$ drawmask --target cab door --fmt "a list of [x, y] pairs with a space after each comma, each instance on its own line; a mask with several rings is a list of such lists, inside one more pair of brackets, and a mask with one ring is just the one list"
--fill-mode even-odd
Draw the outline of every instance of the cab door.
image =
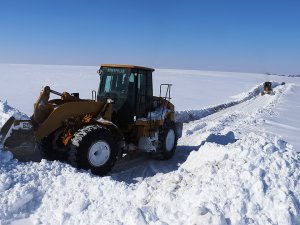
[[153, 96], [152, 87], [152, 72], [146, 70], [138, 69], [135, 74], [136, 92], [135, 97], [136, 95], [136, 117], [139, 118], [146, 118], [148, 114], [152, 107], [152, 94]]

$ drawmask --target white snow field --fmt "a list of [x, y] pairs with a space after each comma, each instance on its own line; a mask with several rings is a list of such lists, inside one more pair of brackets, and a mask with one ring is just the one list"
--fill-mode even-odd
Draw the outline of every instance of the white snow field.
[[[300, 224], [300, 142], [299, 138], [300, 124], [300, 78], [292, 78], [259, 74], [253, 74], [176, 70], [157, 70], [154, 80], [157, 94], [159, 83], [173, 82], [172, 96], [177, 110], [177, 119], [184, 122], [183, 137], [179, 140], [176, 155], [170, 161], [156, 161], [141, 155], [129, 160], [121, 160], [109, 175], [104, 177], [97, 177], [86, 171], [76, 169], [67, 164], [47, 161], [22, 163], [13, 158], [11, 153], [0, 146], [0, 224], [150, 224], [163, 225], [167, 224], [232, 225], [279, 225]], [[97, 89], [98, 78], [96, 73], [97, 67], [24, 65], [4, 65], [0, 66], [0, 128], [12, 113], [24, 116], [21, 112], [32, 114], [31, 108], [42, 86], [48, 84], [58, 91], [80, 92], [85, 97], [89, 97], [92, 89]], [[274, 94], [261, 96], [262, 83], [268, 80], [273, 81]], [[280, 85], [283, 80], [286, 84]]]

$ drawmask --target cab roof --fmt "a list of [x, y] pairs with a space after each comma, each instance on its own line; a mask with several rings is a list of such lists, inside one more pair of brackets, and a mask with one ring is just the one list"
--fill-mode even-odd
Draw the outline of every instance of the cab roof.
[[116, 64], [102, 64], [99, 66], [104, 67], [110, 67], [121, 68], [125, 68], [134, 69], [132, 68], [139, 69], [148, 70], [153, 72], [155, 70], [152, 68], [145, 67], [132, 65]]

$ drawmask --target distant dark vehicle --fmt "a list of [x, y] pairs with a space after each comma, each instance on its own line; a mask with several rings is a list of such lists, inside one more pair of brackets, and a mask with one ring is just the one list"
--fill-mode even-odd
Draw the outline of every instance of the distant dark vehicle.
[[282, 81], [281, 85], [285, 85], [287, 83], [283, 82]]
[[261, 95], [270, 94], [273, 92], [272, 87], [272, 83], [268, 81], [264, 83], [263, 88], [263, 93], [262, 91]]

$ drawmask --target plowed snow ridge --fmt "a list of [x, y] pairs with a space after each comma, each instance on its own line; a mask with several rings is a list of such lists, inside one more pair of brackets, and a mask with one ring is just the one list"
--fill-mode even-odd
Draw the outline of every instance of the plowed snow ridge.
[[[176, 120], [180, 122], [184, 122], [186, 123], [191, 121], [198, 120], [201, 118], [205, 117], [212, 114], [224, 109], [228, 108], [257, 97], [263, 90], [263, 84], [260, 84], [248, 92], [246, 92], [242, 93], [237, 96], [239, 99], [235, 101], [231, 101], [227, 103], [221, 104], [216, 106], [208, 107], [203, 109], [182, 111], [176, 112]], [[272, 88], [278, 87], [279, 83], [277, 82], [272, 82]]]
[[[177, 155], [169, 163], [150, 160], [139, 159], [137, 164], [132, 163], [133, 167], [118, 171], [106, 177], [96, 177], [85, 171], [78, 171], [68, 165], [57, 162], [21, 163], [11, 159], [9, 152], [0, 151], [0, 221], [5, 224], [18, 219], [25, 223], [76, 224], [216, 224], [220, 225], [249, 224], [280, 224], [284, 225], [300, 223], [300, 182], [299, 157], [291, 145], [279, 137], [265, 132], [263, 128], [265, 116], [271, 116], [275, 114], [274, 108], [282, 96], [289, 92], [292, 85], [274, 87], [275, 95], [259, 96], [261, 86], [257, 86], [244, 98], [231, 105], [223, 104], [219, 111], [212, 108], [201, 110], [191, 114], [182, 112], [183, 121], [192, 121], [184, 125], [183, 136], [180, 140]], [[208, 116], [204, 117], [205, 112], [210, 112]]]

